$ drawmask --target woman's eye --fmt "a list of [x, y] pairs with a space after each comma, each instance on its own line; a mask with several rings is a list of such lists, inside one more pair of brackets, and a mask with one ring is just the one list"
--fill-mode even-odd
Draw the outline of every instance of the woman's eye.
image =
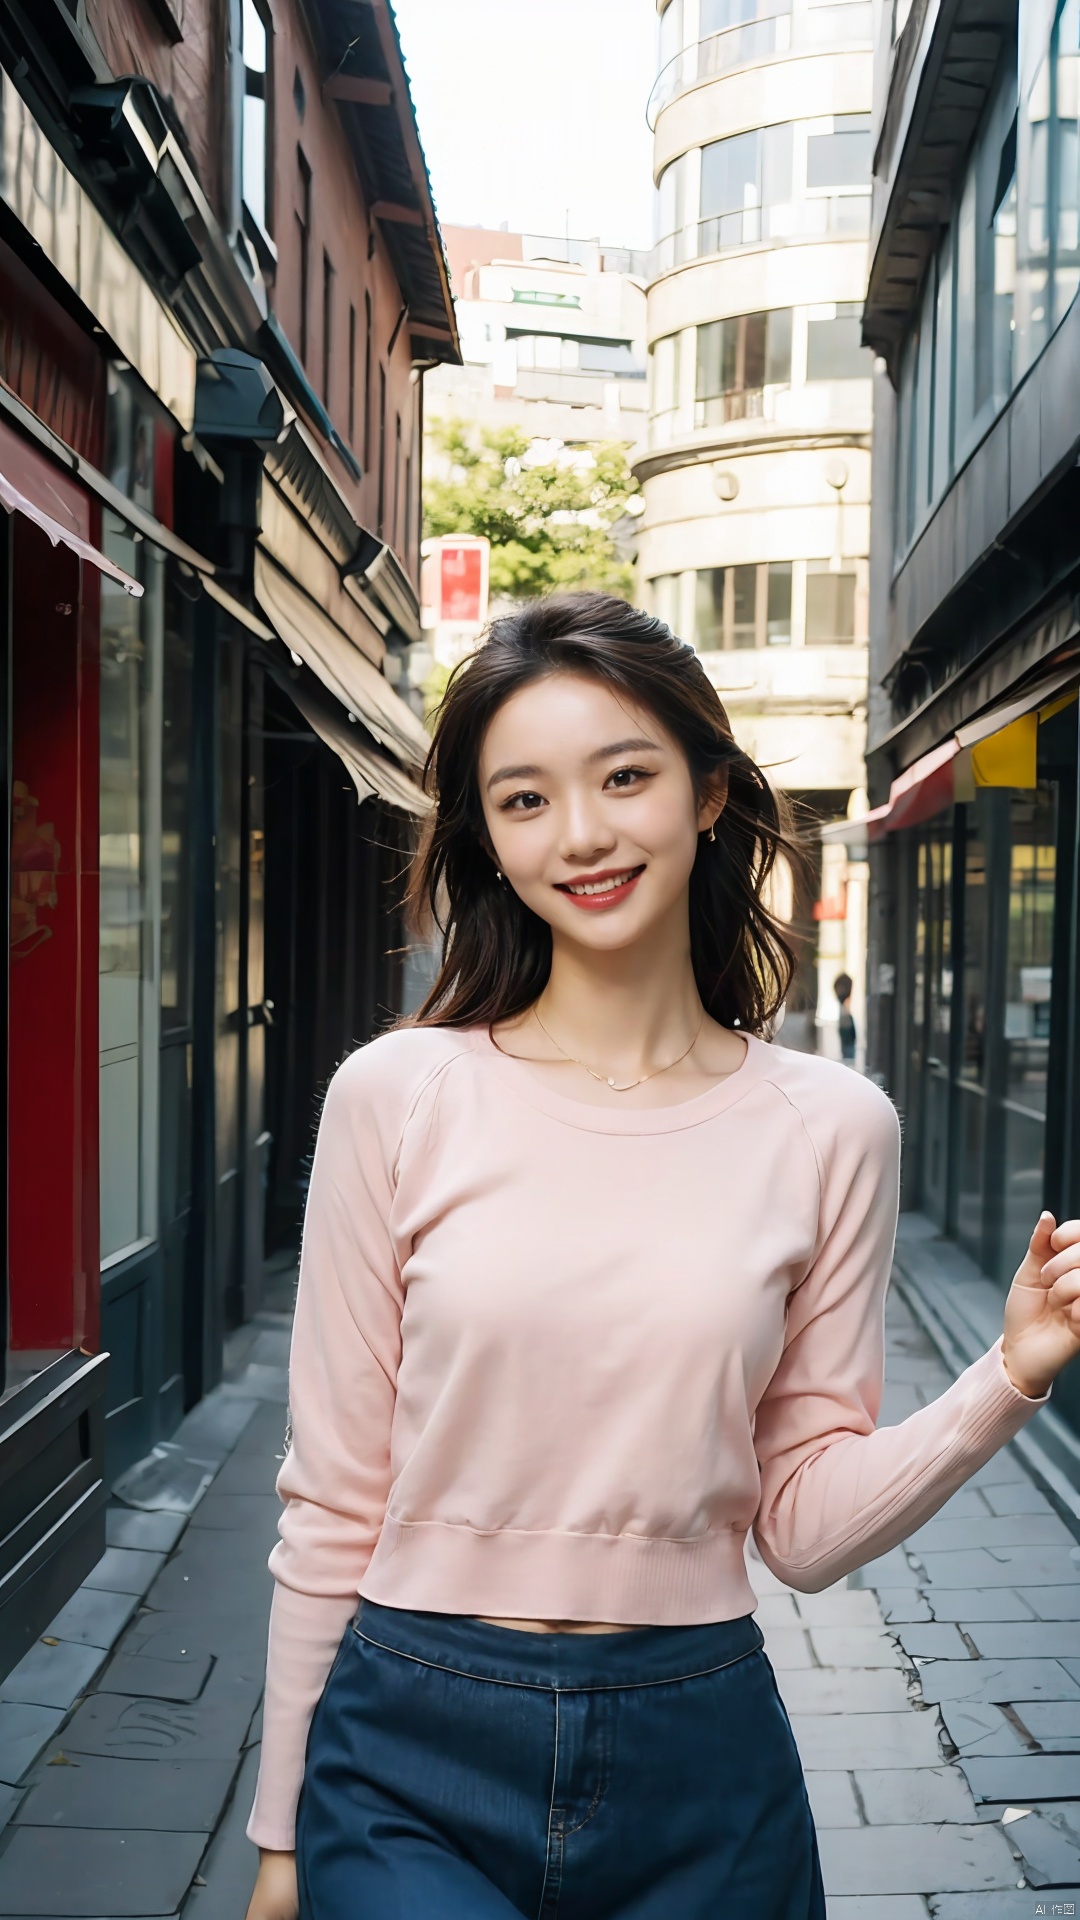
[[646, 769], [626, 767], [615, 770], [609, 777], [609, 784], [614, 786], [618, 790], [626, 790], [635, 786], [640, 782], [652, 777]]
[[534, 792], [524, 792], [510, 796], [502, 805], [501, 810], [534, 811], [544, 804], [543, 797]]

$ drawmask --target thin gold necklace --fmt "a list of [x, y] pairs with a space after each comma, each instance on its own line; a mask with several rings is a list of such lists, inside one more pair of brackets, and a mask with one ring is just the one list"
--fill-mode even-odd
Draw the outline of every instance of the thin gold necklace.
[[540, 1017], [535, 1004], [531, 1010], [541, 1030], [549, 1040], [567, 1060], [580, 1067], [595, 1080], [620, 1093], [631, 1090], [671, 1069], [687, 1057], [697, 1043], [704, 1024], [705, 1011], [703, 1006], [698, 1026], [690, 1043], [675, 1059], [629, 1083], [619, 1084], [614, 1077], [601, 1074], [563, 1048], [546, 1027]]

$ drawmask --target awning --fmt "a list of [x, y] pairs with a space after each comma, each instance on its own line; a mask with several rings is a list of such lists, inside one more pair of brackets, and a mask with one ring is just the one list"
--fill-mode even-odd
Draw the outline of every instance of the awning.
[[415, 817], [421, 817], [429, 810], [430, 802], [417, 784], [408, 778], [400, 768], [356, 739], [353, 728], [328, 708], [309, 698], [291, 682], [288, 686], [289, 696], [315, 732], [339, 757], [352, 777], [361, 803], [372, 796]]
[[892, 782], [888, 802], [866, 814], [865, 824], [869, 841], [880, 840], [886, 833], [924, 823], [956, 801], [972, 801], [979, 787], [1034, 788], [1037, 783], [1038, 724], [1060, 708], [1065, 689], [1074, 689], [1080, 673], [1080, 663], [1074, 659], [1037, 678], [1021, 693], [997, 704], [913, 764]]
[[104, 555], [90, 540], [89, 502], [86, 495], [52, 461], [0, 422], [0, 504], [9, 513], [18, 512], [41, 529], [54, 546], [61, 544], [119, 584], [134, 597], [142, 596], [144, 586]]
[[282, 571], [258, 548], [255, 555], [254, 594], [276, 633], [292, 654], [315, 673], [342, 707], [362, 721], [374, 737], [407, 766], [418, 770], [425, 763], [430, 741], [420, 721], [383, 676], [324, 612]]

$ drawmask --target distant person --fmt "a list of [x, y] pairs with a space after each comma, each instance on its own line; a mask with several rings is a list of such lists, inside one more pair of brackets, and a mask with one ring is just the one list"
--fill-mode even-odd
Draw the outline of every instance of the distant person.
[[853, 988], [852, 978], [845, 972], [841, 972], [834, 982], [834, 992], [839, 1004], [839, 1032], [841, 1059], [850, 1063], [855, 1061], [857, 1030], [850, 1004]]
[[786, 841], [782, 800], [740, 747], [698, 656], [659, 621], [612, 597], [583, 593], [536, 601], [494, 623], [485, 644], [451, 678], [434, 726], [426, 823], [411, 889], [444, 924], [442, 970], [417, 1015], [353, 1053], [332, 1079], [322, 1113], [306, 1210], [290, 1373], [291, 1439], [278, 1480], [282, 1499], [258, 1793], [248, 1832], [263, 1851], [248, 1920], [496, 1920], [547, 1914], [618, 1920], [825, 1920], [817, 1842], [798, 1753], [763, 1644], [745, 1550], [751, 1528], [766, 1566], [803, 1592], [819, 1591], [903, 1541], [1026, 1422], [1080, 1346], [1080, 1223], [1041, 1215], [1005, 1307], [1004, 1335], [934, 1402], [881, 1429], [882, 1321], [896, 1226], [900, 1136], [895, 1108], [873, 1083], [833, 1062], [766, 1043], [794, 965], [788, 934], [768, 911], [765, 878]]

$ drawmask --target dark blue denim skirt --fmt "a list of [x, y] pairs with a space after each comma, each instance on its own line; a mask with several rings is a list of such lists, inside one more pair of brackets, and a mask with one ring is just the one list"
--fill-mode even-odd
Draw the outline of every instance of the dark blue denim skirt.
[[702, 1626], [637, 1629], [611, 1635], [532, 1634], [455, 1616], [394, 1610], [363, 1602], [344, 1639], [312, 1724], [296, 1833], [302, 1920], [684, 1920], [824, 1920], [825, 1909], [814, 1830], [796, 1745], [753, 1617]]

